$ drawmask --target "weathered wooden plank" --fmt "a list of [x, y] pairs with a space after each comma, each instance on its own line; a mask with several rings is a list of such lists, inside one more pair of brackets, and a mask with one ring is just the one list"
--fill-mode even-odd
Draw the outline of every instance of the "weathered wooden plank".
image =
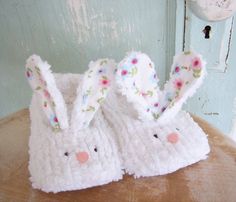
[[236, 197], [235, 187], [236, 185], [236, 163], [235, 159], [236, 153], [236, 148], [235, 144], [206, 122], [194, 116], [194, 118], [208, 135], [211, 148], [211, 152], [208, 159], [182, 169], [167, 175], [135, 179], [131, 176], [124, 176], [124, 179], [118, 182], [114, 182], [106, 185], [82, 190], [62, 192], [56, 194], [43, 192], [32, 188], [29, 180], [28, 163], [28, 154], [29, 122], [29, 117], [28, 110], [23, 110], [0, 121], [0, 152], [1, 156], [0, 173], [0, 201], [55, 201], [72, 202], [70, 201], [102, 202], [106, 201], [123, 202], [159, 201], [168, 202], [174, 201], [185, 202], [195, 201], [208, 202], [208, 201], [221, 202], [225, 201], [230, 202], [234, 202]]

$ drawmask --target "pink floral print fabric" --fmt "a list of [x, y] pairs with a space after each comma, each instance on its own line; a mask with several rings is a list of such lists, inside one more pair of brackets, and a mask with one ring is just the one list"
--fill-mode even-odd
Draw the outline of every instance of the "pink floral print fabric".
[[73, 118], [75, 127], [79, 129], [82, 129], [87, 127], [97, 111], [101, 104], [105, 99], [109, 90], [111, 87], [114, 80], [114, 74], [116, 66], [115, 62], [113, 60], [105, 59], [98, 59], [100, 60], [90, 62], [89, 69], [85, 72], [81, 86], [78, 89], [77, 96], [77, 100], [75, 101], [74, 114], [76, 117]]
[[152, 111], [149, 106], [153, 106], [158, 107], [159, 99], [159, 95], [160, 91], [158, 87], [158, 78], [156, 73], [154, 64], [147, 55], [139, 52], [131, 52], [125, 59], [120, 62], [117, 69], [116, 78], [117, 83], [123, 94], [126, 95], [128, 100], [134, 104], [139, 113], [141, 119], [146, 119], [150, 120], [154, 117], [152, 115]]
[[[67, 109], [62, 95], [56, 85], [54, 77], [51, 71], [50, 66], [47, 62], [42, 61], [39, 56], [33, 55], [27, 60], [26, 69], [26, 76], [32, 89], [39, 95], [39, 99], [42, 103], [42, 107], [45, 114], [48, 119], [50, 124], [54, 130], [65, 129], [69, 126], [69, 121], [70, 121], [75, 131], [88, 127], [96, 112], [105, 98], [108, 92], [111, 87], [114, 80], [114, 74], [116, 66], [115, 62], [113, 60], [105, 59], [100, 59], [94, 62], [90, 62], [88, 70], [84, 73], [81, 83], [80, 81], [77, 90], [77, 94], [75, 100], [73, 104], [73, 108], [71, 116], [67, 114]], [[70, 118], [68, 121], [68, 115]]]
[[170, 75], [170, 79], [166, 83], [163, 90], [161, 91], [158, 85], [158, 79], [153, 62], [151, 60], [147, 55], [139, 52], [131, 52], [126, 58], [119, 63], [116, 76], [116, 80], [119, 88], [123, 95], [127, 96], [128, 101], [132, 102], [139, 114], [140, 119], [145, 120], [157, 120], [172, 108], [172, 110], [176, 107], [176, 111], [178, 111], [189, 96], [191, 96], [199, 85], [204, 76], [205, 70], [205, 63], [202, 59], [201, 56], [193, 52], [185, 52], [175, 56]]
[[[58, 91], [59, 95], [61, 93], [57, 90], [59, 89], [52, 89], [49, 87], [52, 83], [55, 84], [55, 82], [52, 74], [50, 70], [50, 66], [45, 62], [43, 62], [39, 56], [32, 55], [27, 61], [26, 68], [26, 76], [31, 87], [40, 97], [40, 98], [42, 105], [43, 111], [45, 112], [46, 116], [47, 117], [52, 128], [56, 130], [61, 129], [61, 127], [56, 110], [56, 106], [57, 104], [54, 99], [54, 95], [51, 91]], [[61, 99], [61, 103], [63, 103], [63, 100], [62, 95], [59, 96], [62, 96], [57, 98]], [[46, 79], [49, 75], [50, 79]]]

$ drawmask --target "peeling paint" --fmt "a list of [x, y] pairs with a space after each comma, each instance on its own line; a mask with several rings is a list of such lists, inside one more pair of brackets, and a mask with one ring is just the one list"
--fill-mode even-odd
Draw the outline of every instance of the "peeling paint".
[[83, 41], [87, 41], [89, 38], [89, 34], [90, 34], [89, 30], [90, 26], [89, 25], [89, 21], [87, 13], [87, 1], [85, 0], [67, 0], [67, 3], [71, 12], [72, 16], [72, 21], [73, 29], [77, 34], [78, 39], [78, 43], [82, 43]]
[[230, 32], [229, 37], [228, 45], [227, 52], [225, 59], [225, 65], [224, 74], [227, 70], [228, 66], [228, 59], [230, 51], [232, 38], [233, 28], [234, 20], [234, 16], [232, 19]]
[[112, 30], [111, 34], [111, 38], [114, 39], [118, 39], [117, 25], [117, 22], [113, 21], [110, 23], [111, 30]]
[[[77, 36], [79, 44], [87, 41], [92, 37], [96, 37], [98, 32], [102, 39], [102, 40], [108, 38], [114, 40], [118, 40], [119, 35], [118, 33], [117, 26], [117, 22], [114, 20], [107, 20], [101, 11], [100, 13], [97, 12], [100, 12], [92, 8], [88, 7], [88, 2], [85, 0], [68, 0], [67, 3], [69, 7], [70, 13], [71, 11], [73, 30]], [[101, 46], [103, 46], [104, 42], [105, 41], [101, 41]], [[111, 8], [110, 13], [111, 13], [115, 12]], [[90, 9], [89, 11], [87, 10]]]

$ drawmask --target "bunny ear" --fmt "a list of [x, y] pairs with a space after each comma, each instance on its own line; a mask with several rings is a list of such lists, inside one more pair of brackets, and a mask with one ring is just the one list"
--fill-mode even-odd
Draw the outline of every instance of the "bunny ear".
[[118, 85], [118, 87], [122, 94], [126, 96], [128, 101], [132, 103], [139, 114], [139, 118], [143, 120], [151, 120], [153, 119], [151, 111], [151, 107], [155, 107], [155, 105], [160, 100], [158, 95], [160, 91], [158, 87], [158, 80], [154, 65], [150, 58], [145, 54], [138, 52], [131, 52], [119, 63], [116, 76], [116, 80]]
[[156, 116], [160, 122], [165, 122], [175, 116], [179, 111], [186, 100], [193, 95], [200, 86], [203, 80], [206, 75], [206, 70], [205, 66], [206, 62], [202, 58], [202, 56], [193, 52], [184, 52], [174, 57], [174, 61], [171, 70], [170, 77], [169, 81], [165, 85], [164, 90], [161, 97], [159, 112]]
[[29, 57], [26, 63], [26, 76], [30, 85], [34, 92], [38, 94], [40, 96], [41, 100], [42, 106], [41, 106], [49, 122], [53, 129], [66, 129], [68, 126], [68, 122], [67, 113], [64, 100], [61, 93], [60, 92], [56, 86], [55, 80], [53, 75], [50, 69], [51, 66], [46, 62], [42, 61], [40, 57], [36, 55], [31, 55], [33, 56]]
[[116, 66], [115, 62], [113, 60], [105, 59], [98, 59], [100, 60], [90, 62], [89, 68], [85, 73], [81, 82], [77, 90], [77, 98], [76, 98], [72, 116], [72, 126], [74, 130], [79, 130], [88, 127], [96, 112], [106, 97], [108, 92], [112, 85], [114, 78], [114, 74]]

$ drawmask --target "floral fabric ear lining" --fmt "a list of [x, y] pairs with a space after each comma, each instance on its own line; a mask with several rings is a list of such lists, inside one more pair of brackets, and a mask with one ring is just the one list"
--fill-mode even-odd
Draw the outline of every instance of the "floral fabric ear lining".
[[[85, 73], [83, 77], [82, 84], [78, 86], [76, 101], [75, 99], [71, 120], [72, 128], [76, 131], [83, 129], [88, 127], [96, 112], [105, 98], [109, 90], [114, 79], [115, 63], [113, 60], [105, 59], [100, 59], [94, 62], [90, 62], [89, 68]], [[65, 102], [61, 93], [56, 86], [55, 79], [50, 69], [50, 65], [46, 62], [42, 61], [39, 56], [33, 55], [27, 60], [26, 69], [26, 75], [28, 79], [29, 83], [31, 87], [40, 97], [42, 103], [42, 107], [45, 114], [48, 119], [50, 124], [54, 130], [64, 129], [68, 128], [69, 123]]]
[[114, 80], [114, 73], [116, 65], [113, 60], [105, 59], [98, 59], [100, 60], [90, 62], [89, 69], [85, 72], [82, 83], [81, 87], [77, 89], [77, 98], [75, 104], [73, 116], [72, 121], [73, 119], [73, 125], [74, 129], [78, 129], [79, 130], [88, 127], [88, 126], [94, 115], [107, 95], [108, 92], [111, 87]]
[[41, 97], [42, 107], [45, 114], [50, 124], [54, 130], [64, 129], [68, 128], [67, 110], [66, 109], [64, 100], [61, 93], [56, 86], [55, 80], [50, 69], [51, 66], [46, 62], [43, 62], [40, 57], [36, 55], [33, 55], [27, 60], [26, 65], [26, 76], [31, 87], [33, 91], [34, 91]]
[[149, 120], [154, 120], [162, 123], [167, 122], [177, 114], [186, 100], [195, 93], [196, 89], [201, 85], [202, 81], [206, 74], [205, 63], [202, 59], [201, 56], [193, 52], [185, 52], [175, 56], [170, 75], [170, 79], [166, 83], [163, 91], [160, 90], [158, 86], [158, 80], [153, 63], [147, 55], [139, 52], [132, 52], [123, 60], [119, 63], [116, 78], [118, 85], [118, 87], [122, 94], [127, 97], [128, 101], [132, 103], [139, 114], [139, 118], [144, 121]]
[[161, 122], [166, 122], [177, 114], [181, 108], [188, 98], [192, 96], [201, 85], [207, 73], [206, 70], [206, 62], [202, 58], [202, 56], [193, 52], [184, 52], [174, 57], [174, 61], [171, 69], [169, 81], [165, 84], [162, 96], [161, 101], [162, 108], [157, 111], [155, 115], [156, 118], [160, 117], [159, 120]]
[[148, 56], [142, 53], [138, 52], [131, 52], [126, 58], [119, 63], [117, 71], [116, 81], [123, 95], [126, 95], [128, 101], [132, 103], [138, 112], [141, 120], [151, 120], [153, 119], [151, 111], [148, 106], [154, 105], [159, 102], [159, 97], [160, 91], [158, 87], [158, 78], [155, 70], [155, 66]]

